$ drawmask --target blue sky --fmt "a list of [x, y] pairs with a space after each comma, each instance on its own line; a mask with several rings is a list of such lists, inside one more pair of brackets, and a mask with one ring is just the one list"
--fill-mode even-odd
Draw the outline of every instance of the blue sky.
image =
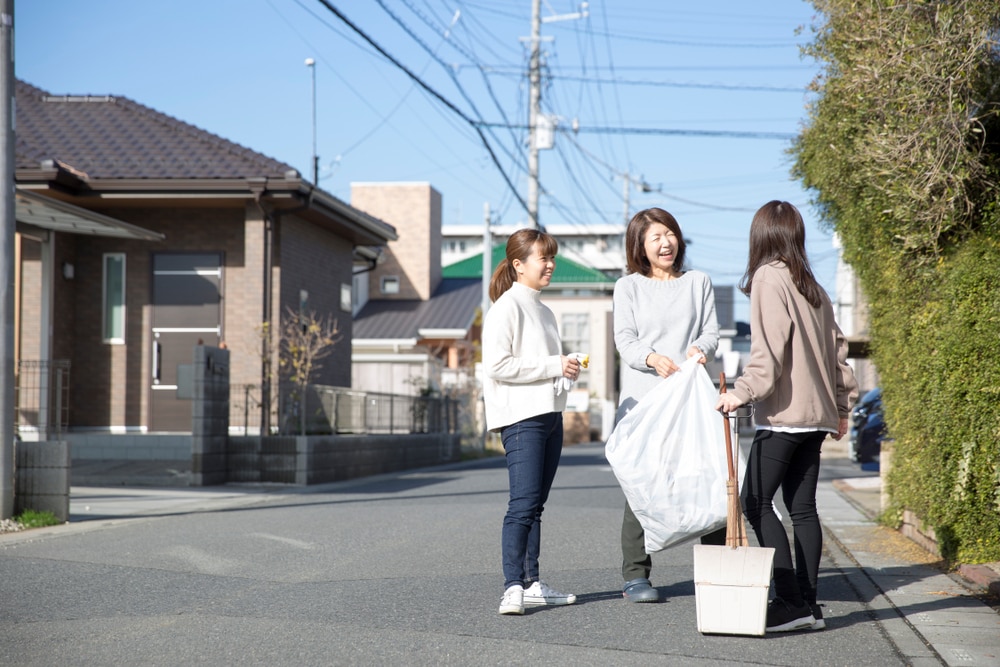
[[[385, 58], [319, 0], [176, 0], [160, 3], [108, 0], [81, 5], [73, 0], [34, 0], [15, 4], [16, 76], [53, 94], [121, 95], [297, 167], [306, 178], [312, 175], [312, 73], [305, 58], [316, 59], [316, 144], [321, 166], [320, 186], [347, 201], [351, 181], [427, 181], [443, 194], [444, 223], [481, 224], [487, 202], [497, 223], [517, 225], [528, 219], [518, 197], [527, 200], [526, 133], [528, 99], [527, 68], [532, 0], [327, 0], [358, 28], [460, 112], [456, 113]], [[769, 199], [785, 199], [799, 206], [806, 219], [809, 254], [818, 278], [833, 293], [837, 258], [828, 232], [819, 228], [806, 192], [789, 176], [788, 139], [799, 131], [816, 65], [799, 54], [799, 46], [810, 39], [815, 8], [798, 0], [771, 0], [766, 3], [720, 0], [704, 5], [673, 0], [595, 0], [585, 18], [545, 22], [542, 27], [545, 70], [542, 109], [560, 120], [554, 149], [540, 152], [540, 223], [586, 225], [624, 221], [625, 173], [630, 175], [629, 212], [660, 205], [676, 215], [689, 241], [689, 265], [707, 272], [717, 285], [736, 284], [745, 268], [748, 230], [753, 211]], [[542, 1], [542, 16], [561, 16], [579, 11], [579, 2]], [[521, 127], [480, 127], [498, 160], [494, 164], [472, 122]]]

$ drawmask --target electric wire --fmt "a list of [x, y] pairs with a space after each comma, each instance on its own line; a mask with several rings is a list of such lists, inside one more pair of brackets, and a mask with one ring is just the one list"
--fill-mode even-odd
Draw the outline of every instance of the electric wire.
[[464, 112], [414, 74], [411, 70], [389, 53], [377, 42], [346, 17], [343, 13], [327, 0], [319, 0], [328, 10], [336, 16], [390, 62], [402, 71], [422, 88], [475, 129], [495, 166], [505, 182], [526, 212], [530, 211], [527, 203], [517, 191], [509, 176], [504, 169], [481, 128], [477, 126], [475, 121], [467, 116]]
[[[450, 78], [462, 97], [469, 105], [475, 117], [481, 121], [482, 116], [475, 103], [460, 82], [452, 69], [407, 25], [403, 22], [401, 18], [387, 6], [384, 0], [376, 0], [377, 4], [386, 12], [401, 29], [405, 32], [447, 72]], [[511, 157], [516, 166], [527, 169], [526, 165], [518, 161], [516, 156], [501, 143], [490, 130], [490, 135], [496, 140], [501, 149]]]

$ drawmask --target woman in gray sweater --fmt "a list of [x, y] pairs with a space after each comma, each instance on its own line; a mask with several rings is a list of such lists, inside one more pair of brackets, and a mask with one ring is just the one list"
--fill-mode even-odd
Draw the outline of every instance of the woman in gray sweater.
[[[767, 611], [766, 630], [770, 632], [825, 628], [825, 623], [815, 594], [822, 547], [822, 532], [815, 503], [822, 443], [829, 433], [839, 440], [847, 432], [849, 410], [858, 393], [852, 369], [846, 362], [848, 342], [835, 321], [830, 299], [814, 278], [806, 255], [804, 222], [798, 210], [788, 202], [770, 201], [758, 210], [751, 222], [749, 260], [740, 288], [751, 300], [751, 358], [730, 392], [721, 395], [716, 409], [729, 412], [746, 403], [754, 403], [757, 429], [751, 448], [741, 495], [744, 511], [761, 546], [775, 548], [773, 579], [775, 595]], [[773, 499], [780, 487], [792, 521], [795, 546], [795, 567], [785, 529], [773, 509]]]
[[[676, 218], [659, 207], [637, 212], [626, 229], [626, 254], [628, 275], [617, 281], [614, 290], [614, 338], [621, 360], [621, 391], [616, 421], [620, 419], [663, 379], [674, 373], [686, 358], [698, 356], [704, 361], [714, 356], [719, 337], [713, 288], [709, 276], [697, 270], [683, 271], [686, 245]], [[632, 602], [659, 602], [659, 594], [650, 582], [651, 558], [645, 551], [644, 531], [630, 507], [626, 503], [621, 534], [622, 555], [623, 597]], [[703, 543], [724, 544], [725, 528], [702, 538]]]

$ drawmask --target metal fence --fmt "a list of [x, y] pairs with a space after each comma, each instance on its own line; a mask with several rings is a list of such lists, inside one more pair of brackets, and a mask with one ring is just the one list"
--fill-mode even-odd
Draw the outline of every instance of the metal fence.
[[[283, 386], [273, 399], [271, 421], [273, 434], [370, 434], [457, 433], [460, 428], [462, 405], [460, 400], [445, 396], [412, 396], [356, 391], [347, 388], [308, 384], [305, 401], [298, 400], [295, 388]], [[70, 360], [19, 360], [15, 380], [15, 421], [18, 437], [24, 440], [58, 439], [68, 430], [70, 409]], [[234, 434], [260, 435], [262, 402], [259, 384], [231, 385], [230, 398], [230, 432]]]
[[[272, 417], [272, 432], [283, 434], [396, 434], [419, 433], [456, 433], [459, 427], [460, 402], [454, 398], [431, 396], [411, 396], [353, 390], [346, 388], [321, 385], [307, 385], [305, 401], [299, 400], [297, 388], [284, 386], [271, 405], [277, 406]], [[260, 389], [258, 385], [232, 385], [230, 395], [230, 433], [260, 434], [261, 410]]]
[[25, 440], [38, 440], [59, 439], [68, 428], [70, 403], [70, 360], [19, 360], [15, 380], [15, 421], [18, 436]]

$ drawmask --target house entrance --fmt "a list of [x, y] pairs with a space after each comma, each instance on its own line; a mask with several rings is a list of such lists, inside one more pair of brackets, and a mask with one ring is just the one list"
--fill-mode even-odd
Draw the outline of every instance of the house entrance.
[[152, 356], [150, 394], [150, 429], [154, 431], [177, 431], [190, 432], [192, 427], [192, 403], [185, 393], [192, 375], [193, 349], [199, 343], [216, 347], [221, 339], [222, 256], [217, 253], [179, 254], [153, 254], [152, 299]]

